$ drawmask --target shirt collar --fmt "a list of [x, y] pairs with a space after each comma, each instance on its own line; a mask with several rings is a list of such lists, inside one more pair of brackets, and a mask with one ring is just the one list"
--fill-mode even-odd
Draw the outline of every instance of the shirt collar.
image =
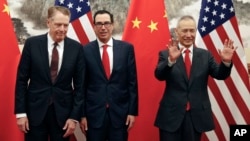
[[[53, 42], [53, 40], [49, 34], [48, 32], [47, 36], [48, 42], [49, 47], [53, 47], [55, 42], [54, 40]], [[64, 43], [63, 39], [60, 43], [59, 41], [58, 44], [57, 48], [59, 48], [63, 47]]]
[[[107, 45], [110, 47], [114, 46], [113, 45], [113, 39], [111, 37], [110, 39], [106, 44]], [[100, 49], [104, 44], [105, 46], [105, 43], [101, 42], [98, 38], [97, 41]]]
[[[192, 44], [188, 49], [189, 49], [191, 54], [193, 54], [193, 48], [194, 48]], [[183, 46], [179, 43], [179, 47], [182, 48], [184, 48], [182, 51], [183, 54], [184, 52], [187, 48]]]

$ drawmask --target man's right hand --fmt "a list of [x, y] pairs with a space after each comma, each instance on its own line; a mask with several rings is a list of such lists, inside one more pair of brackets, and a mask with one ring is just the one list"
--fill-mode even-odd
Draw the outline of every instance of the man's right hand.
[[167, 48], [169, 51], [169, 58], [171, 62], [175, 62], [179, 56], [180, 56], [182, 51], [184, 48], [179, 49], [178, 46], [179, 41], [176, 39], [172, 39], [174, 38], [170, 39], [168, 46], [167, 44]]
[[80, 126], [82, 133], [86, 135], [86, 131], [88, 130], [87, 119], [88, 118], [84, 117], [81, 119]]
[[17, 118], [17, 125], [20, 130], [21, 131], [25, 133], [27, 133], [29, 129], [29, 125], [28, 118], [26, 117], [20, 117], [22, 118]]

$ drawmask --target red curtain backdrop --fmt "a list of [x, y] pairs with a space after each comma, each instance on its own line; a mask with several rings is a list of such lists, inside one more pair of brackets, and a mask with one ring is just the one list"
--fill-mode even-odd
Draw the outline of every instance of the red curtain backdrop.
[[165, 49], [170, 37], [166, 10], [164, 4], [164, 0], [131, 0], [128, 14], [122, 39], [133, 44], [135, 48], [135, 52], [136, 58], [138, 79], [139, 91], [139, 115], [136, 119], [135, 125], [131, 130], [129, 134], [129, 141], [155, 141], [159, 140], [159, 136], [158, 129], [154, 126], [154, 122], [158, 108], [160, 100], [162, 96], [165, 85], [165, 83], [157, 80], [154, 76], [154, 70], [156, 67], [158, 59], [158, 54], [160, 50]]
[[14, 99], [15, 83], [17, 66], [19, 61], [20, 56], [20, 52], [18, 46], [13, 26], [11, 21], [9, 8], [7, 4], [6, 0], [0, 0], [0, 17], [1, 21], [0, 44], [0, 87], [1, 85], [0, 92], [0, 127], [0, 140], [5, 141], [23, 141], [23, 135], [19, 130], [16, 123], [16, 119], [14, 113]]

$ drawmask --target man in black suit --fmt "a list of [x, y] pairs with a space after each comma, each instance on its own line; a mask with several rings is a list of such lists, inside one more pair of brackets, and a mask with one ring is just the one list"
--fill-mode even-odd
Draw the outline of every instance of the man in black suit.
[[[138, 114], [138, 97], [137, 78], [135, 58], [133, 45], [122, 41], [116, 40], [112, 38], [112, 33], [114, 26], [113, 14], [105, 10], [99, 10], [94, 15], [94, 30], [97, 36], [97, 40], [91, 42], [83, 47], [86, 66], [85, 92], [85, 101], [83, 107], [81, 126], [81, 128], [84, 134], [86, 130], [86, 136], [88, 141], [102, 141], [106, 140], [113, 141], [127, 141], [128, 137], [128, 131], [133, 125], [135, 121], [135, 118]], [[108, 58], [107, 71], [105, 66], [102, 62], [103, 58]], [[104, 49], [103, 45], [106, 45], [106, 49]], [[107, 51], [105, 56], [105, 51]]]
[[73, 133], [78, 120], [80, 120], [80, 113], [83, 100], [83, 89], [84, 71], [85, 69], [84, 64], [83, 49], [81, 44], [76, 41], [66, 37], [70, 18], [70, 12], [66, 7], [54, 6], [48, 9], [47, 25], [49, 29], [47, 34], [32, 37], [26, 40], [19, 65], [16, 83], [15, 106], [15, 113], [17, 117], [17, 124], [20, 130], [25, 133], [25, 141], [69, 141], [69, 135]]
[[[214, 129], [213, 119], [211, 105], [208, 94], [207, 85], [209, 76], [220, 80], [224, 80], [230, 75], [232, 66], [232, 58], [236, 48], [233, 45], [233, 40], [225, 40], [223, 49], [218, 51], [222, 60], [220, 64], [217, 64], [211, 53], [207, 50], [199, 48], [194, 46], [196, 30], [196, 24], [194, 18], [190, 16], [182, 16], [177, 24], [176, 31], [177, 39], [172, 39], [168, 45], [168, 49], [159, 53], [159, 59], [158, 64], [155, 70], [155, 77], [161, 81], [165, 81], [167, 85], [162, 98], [160, 104], [155, 122], [155, 126], [159, 127], [160, 137], [160, 141], [200, 141], [202, 133]], [[186, 72], [185, 64], [189, 64], [184, 61], [184, 57], [189, 57], [191, 68], [189, 73]], [[189, 54], [185, 53], [188, 48]]]

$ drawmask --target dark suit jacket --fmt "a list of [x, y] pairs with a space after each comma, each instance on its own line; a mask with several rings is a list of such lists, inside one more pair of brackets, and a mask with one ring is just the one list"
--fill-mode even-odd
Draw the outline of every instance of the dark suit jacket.
[[162, 98], [160, 104], [155, 122], [155, 126], [167, 131], [172, 132], [176, 131], [180, 126], [184, 118], [185, 113], [186, 103], [189, 101], [191, 105], [191, 117], [194, 127], [198, 132], [202, 132], [212, 130], [214, 127], [211, 106], [209, 99], [207, 87], [208, 81], [209, 76], [221, 80], [226, 79], [230, 74], [232, 66], [228, 67], [224, 65], [224, 63], [217, 64], [214, 59], [211, 53], [206, 50], [200, 48], [194, 47], [193, 50], [193, 55], [191, 71], [190, 80], [188, 80], [185, 70], [185, 66], [182, 55], [177, 59], [176, 63], [171, 67], [168, 66], [168, 51], [161, 51], [159, 54], [159, 61], [156, 69], [155, 70], [155, 76], [158, 80], [165, 81], [167, 86], [166, 87]]
[[52, 85], [50, 74], [50, 69], [48, 55], [47, 38], [47, 34], [38, 36], [32, 37], [26, 40], [23, 50], [21, 59], [19, 64], [17, 78], [16, 83], [15, 110], [15, 114], [22, 113], [27, 113], [28, 118], [31, 125], [37, 125], [41, 123], [45, 115], [51, 98], [53, 99], [56, 115], [59, 125], [62, 126], [65, 124], [66, 119], [71, 118], [76, 120], [80, 120], [80, 111], [81, 105], [83, 101], [83, 95], [84, 65], [83, 49], [81, 44], [67, 37], [64, 41], [64, 48], [62, 64], [58, 75], [55, 83]]
[[87, 118], [89, 128], [90, 127], [97, 128], [101, 126], [104, 120], [106, 109], [106, 104], [109, 103], [109, 112], [112, 123], [115, 127], [119, 127], [124, 126], [126, 121], [127, 115], [138, 115], [138, 96], [137, 79], [135, 59], [134, 50], [132, 45], [123, 41], [113, 40], [113, 67], [111, 75], [109, 80], [106, 78], [105, 71], [103, 67], [100, 55], [99, 46], [97, 41], [95, 40], [84, 46], [84, 54], [86, 65], [86, 76], [85, 87], [86, 91], [85, 96], [85, 103], [83, 109], [82, 116]]

